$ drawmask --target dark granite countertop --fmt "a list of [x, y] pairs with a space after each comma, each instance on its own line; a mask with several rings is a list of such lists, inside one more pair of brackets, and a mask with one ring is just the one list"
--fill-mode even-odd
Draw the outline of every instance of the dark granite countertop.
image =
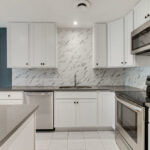
[[0, 107], [0, 146], [2, 146], [9, 138], [23, 123], [37, 110], [38, 106], [36, 105], [15, 105], [11, 106], [2, 105]]
[[54, 86], [18, 86], [14, 87], [16, 86], [9, 88], [0, 88], [0, 91], [32, 91], [30, 92], [35, 91], [96, 91], [94, 90], [98, 91], [96, 90], [111, 91], [143, 91], [142, 89], [134, 88], [136, 87], [124, 86], [111, 86], [107, 85], [109, 86], [93, 86], [90, 88], [61, 88]]

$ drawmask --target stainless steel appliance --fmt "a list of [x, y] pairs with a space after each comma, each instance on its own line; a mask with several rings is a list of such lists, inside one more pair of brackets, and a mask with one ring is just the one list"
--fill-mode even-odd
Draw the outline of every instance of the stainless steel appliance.
[[145, 150], [145, 107], [143, 107], [135, 103], [130, 101], [130, 100], [120, 96], [119, 94], [116, 94], [116, 141], [121, 150]]
[[150, 21], [147, 22], [140, 27], [133, 31], [132, 34], [132, 54], [139, 55], [150, 55]]
[[53, 92], [38, 92], [34, 91], [36, 92], [25, 92], [25, 104], [35, 104], [39, 105], [39, 107], [37, 111], [36, 118], [36, 127], [37, 131], [49, 131], [54, 129], [54, 123], [53, 106]]

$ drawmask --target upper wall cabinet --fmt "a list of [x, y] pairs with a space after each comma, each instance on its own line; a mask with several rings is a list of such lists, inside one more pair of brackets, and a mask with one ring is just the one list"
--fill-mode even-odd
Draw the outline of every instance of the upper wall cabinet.
[[134, 56], [131, 53], [131, 33], [133, 30], [133, 11], [130, 11], [125, 17], [118, 20], [112, 22], [108, 24], [108, 30], [106, 24], [96, 24], [94, 25], [93, 34], [93, 44], [94, 48], [93, 49], [93, 67], [96, 68], [109, 68], [126, 67], [130, 67], [135, 66]]
[[108, 25], [108, 65], [112, 67], [131, 67], [135, 66], [134, 56], [131, 53], [131, 33], [133, 30], [133, 11], [131, 11], [123, 18], [116, 21], [112, 22], [109, 24]]
[[135, 66], [135, 56], [131, 54], [131, 32], [133, 31], [134, 27], [134, 15], [133, 11], [129, 12], [124, 18], [124, 64], [126, 67]]
[[56, 58], [56, 27], [55, 23], [10, 23], [8, 27], [8, 57], [7, 62], [8, 60], [8, 64], [7, 66], [11, 68], [55, 68], [57, 67]]
[[108, 24], [108, 65], [111, 67], [122, 67], [124, 64], [124, 37], [123, 39], [124, 35], [124, 20], [122, 19], [118, 19], [120, 20], [114, 21]]
[[31, 24], [30, 25], [30, 40], [31, 58], [31, 63], [33, 67], [45, 66], [46, 67], [55, 67], [56, 65], [56, 28], [54, 24], [44, 23], [33, 23]]
[[29, 55], [30, 57], [29, 48], [29, 34], [28, 29], [29, 31], [29, 25], [26, 23], [11, 23], [13, 24], [9, 24], [7, 34], [8, 32], [7, 36], [8, 40], [7, 41], [7, 59], [7, 66], [11, 68], [18, 67], [22, 67], [24, 68], [29, 66], [30, 64], [30, 60]]
[[140, 26], [146, 22], [150, 20], [150, 0], [140, 0], [140, 1], [134, 9], [134, 29], [138, 28]]
[[98, 23], [94, 25], [93, 32], [93, 67], [96, 68], [103, 67], [107, 67], [107, 24], [102, 24]]

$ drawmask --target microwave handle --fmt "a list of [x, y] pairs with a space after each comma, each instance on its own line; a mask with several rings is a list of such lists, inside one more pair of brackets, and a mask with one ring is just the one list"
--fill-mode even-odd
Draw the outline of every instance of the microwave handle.
[[129, 103], [122, 100], [117, 97], [116, 96], [116, 100], [120, 102], [122, 104], [126, 106], [134, 111], [138, 112], [142, 112], [144, 110], [142, 108]]

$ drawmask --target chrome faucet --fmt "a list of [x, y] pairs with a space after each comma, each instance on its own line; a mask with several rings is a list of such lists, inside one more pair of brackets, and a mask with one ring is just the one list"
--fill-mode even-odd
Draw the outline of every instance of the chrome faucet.
[[77, 85], [77, 75], [75, 73], [74, 78], [74, 87], [78, 86]]

